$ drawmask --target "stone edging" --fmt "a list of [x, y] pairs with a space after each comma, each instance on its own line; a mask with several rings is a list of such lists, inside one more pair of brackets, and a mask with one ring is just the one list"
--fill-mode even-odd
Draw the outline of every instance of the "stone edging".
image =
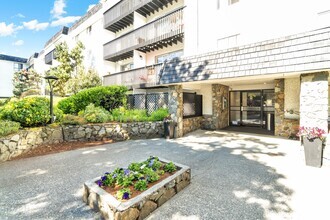
[[[102, 215], [105, 219], [143, 219], [183, 189], [190, 184], [191, 175], [191, 171], [189, 167], [178, 163], [173, 163], [181, 169], [171, 176], [167, 178], [143, 192], [139, 195], [125, 202], [121, 202], [101, 188], [95, 183], [100, 177], [94, 179], [86, 182], [84, 185], [83, 201], [96, 211], [100, 211]], [[166, 163], [171, 162], [165, 159], [159, 158], [160, 161]]]

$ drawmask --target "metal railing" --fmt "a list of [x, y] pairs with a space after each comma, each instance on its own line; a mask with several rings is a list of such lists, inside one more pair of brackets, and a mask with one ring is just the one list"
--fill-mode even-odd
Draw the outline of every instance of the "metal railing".
[[103, 81], [104, 79], [104, 85], [122, 85], [130, 87], [147, 87], [154, 86], [159, 84], [159, 74], [161, 70], [163, 65], [161, 64], [157, 64], [149, 66], [148, 66], [141, 68], [134, 69], [123, 72], [118, 73], [105, 76], [104, 75]]
[[109, 42], [104, 45], [104, 58], [107, 59], [117, 56], [142, 47], [148, 45], [161, 41], [183, 33], [183, 7], [167, 15], [147, 24], [124, 35], [114, 40]]
[[152, 1], [153, 0], [124, 0], [119, 2], [111, 8], [104, 13], [104, 27], [106, 28], [111, 25], [133, 12], [137, 9], [148, 3]]

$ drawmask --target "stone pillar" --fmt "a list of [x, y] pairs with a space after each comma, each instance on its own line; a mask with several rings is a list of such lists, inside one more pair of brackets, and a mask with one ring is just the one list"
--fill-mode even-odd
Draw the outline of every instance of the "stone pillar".
[[171, 116], [171, 117], [177, 124], [177, 130], [176, 137], [182, 137], [183, 135], [183, 92], [182, 85], [172, 85], [174, 86], [169, 86], [169, 112]]
[[[229, 124], [229, 88], [230, 87], [219, 84], [212, 84], [212, 123], [211, 128], [214, 129], [221, 129], [227, 127]], [[223, 97], [225, 97], [227, 101], [227, 105], [224, 109], [223, 107]]]
[[275, 120], [275, 132], [274, 130], [275, 136], [282, 136], [282, 127], [284, 123], [284, 83], [284, 79], [275, 79], [274, 84], [275, 82], [275, 116], [274, 114]]
[[328, 131], [328, 78], [329, 74], [326, 70], [322, 72], [319, 72], [301, 75], [301, 80], [300, 103], [300, 126], [317, 127]]
[[[274, 132], [275, 136], [280, 136], [292, 139], [295, 139], [298, 132], [299, 125], [299, 121], [296, 119], [291, 119], [285, 118], [285, 97], [286, 93], [285, 82], [286, 79], [275, 79], [275, 116], [275, 130]], [[297, 101], [300, 97], [296, 97]]]

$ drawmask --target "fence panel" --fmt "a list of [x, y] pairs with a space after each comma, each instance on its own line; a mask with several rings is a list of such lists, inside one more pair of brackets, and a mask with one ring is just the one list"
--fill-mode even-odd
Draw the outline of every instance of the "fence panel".
[[151, 93], [149, 94], [140, 94], [128, 95], [127, 102], [128, 108], [131, 109], [146, 109], [148, 113], [149, 114], [161, 108], [167, 108], [168, 106], [168, 93]]

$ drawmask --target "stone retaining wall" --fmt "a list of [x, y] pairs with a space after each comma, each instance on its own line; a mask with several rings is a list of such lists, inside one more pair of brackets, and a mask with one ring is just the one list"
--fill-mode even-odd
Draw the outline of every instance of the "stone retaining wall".
[[61, 127], [41, 127], [43, 128], [38, 128], [26, 129], [22, 130], [15, 134], [9, 135], [0, 139], [0, 161], [5, 161], [9, 159], [19, 155], [32, 149], [40, 145], [45, 144], [50, 144], [63, 142], [63, 138], [62, 131]]
[[99, 140], [110, 139], [118, 141], [130, 139], [141, 139], [162, 137], [164, 133], [162, 122], [138, 122], [134, 123], [115, 123], [99, 124], [77, 125], [70, 125], [55, 127], [49, 127], [51, 126], [27, 129], [22, 130], [15, 134], [0, 138], [0, 161], [5, 161], [44, 144], [53, 144], [68, 141], [82, 141]]
[[183, 119], [183, 133], [184, 135], [188, 133], [196, 130], [201, 129], [203, 120], [203, 116], [199, 116], [201, 117], [196, 117]]
[[162, 137], [164, 133], [163, 126], [163, 122], [138, 122], [134, 123], [118, 123], [96, 124], [92, 124], [76, 126], [71, 125], [63, 127], [64, 141], [84, 141], [95, 140], [112, 139], [118, 141], [130, 139], [138, 139], [155, 138]]

